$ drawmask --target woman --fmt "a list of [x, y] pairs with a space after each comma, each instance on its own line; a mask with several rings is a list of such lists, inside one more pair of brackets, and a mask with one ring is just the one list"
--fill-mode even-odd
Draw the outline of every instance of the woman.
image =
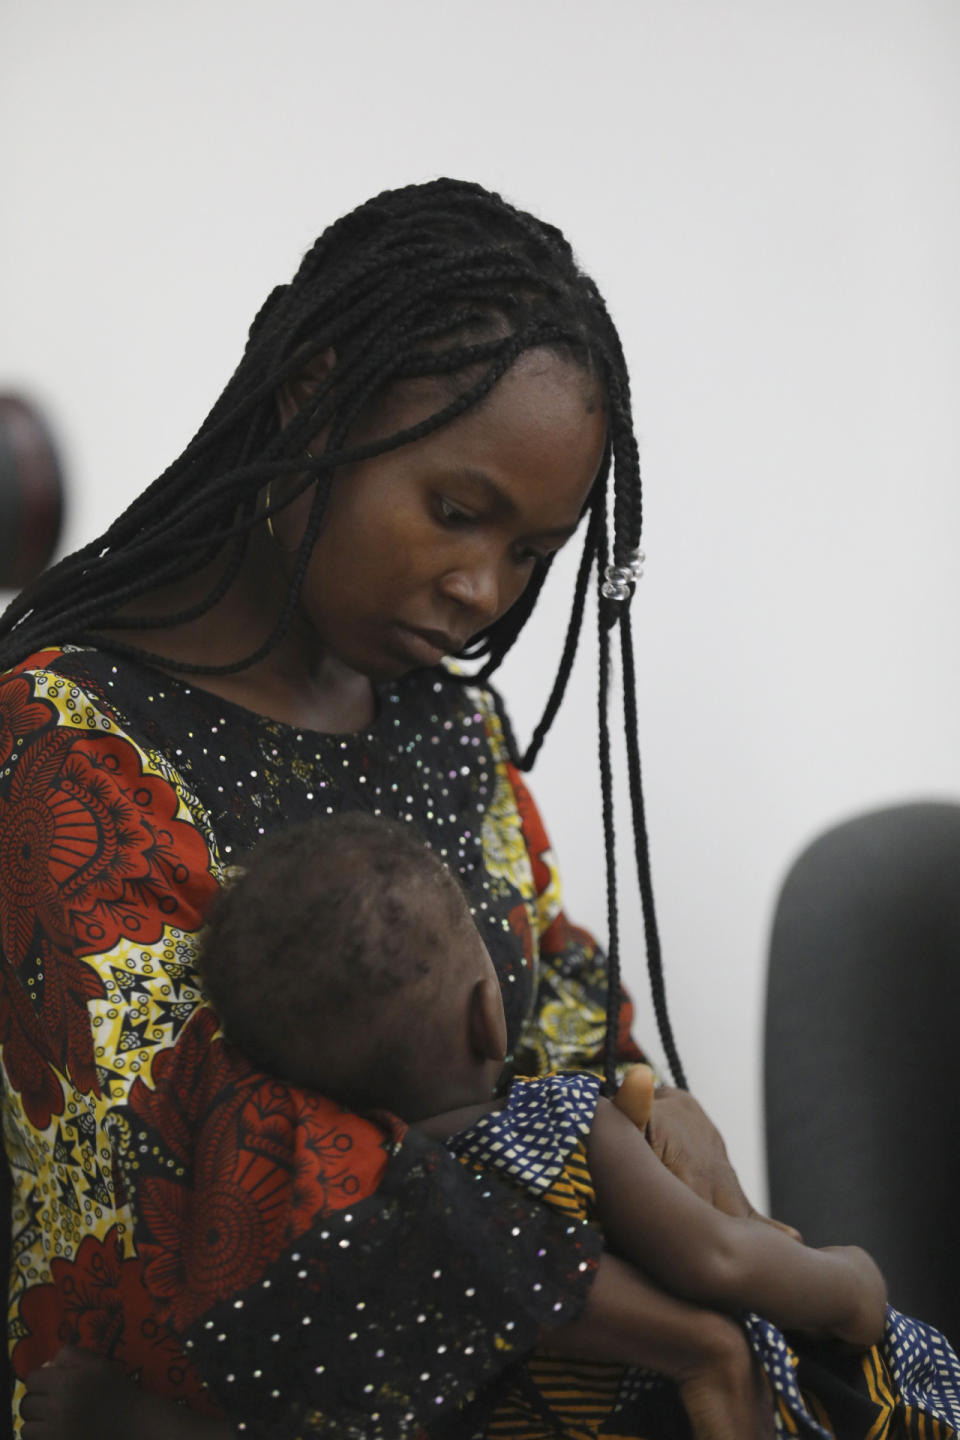
[[[150, 1393], [224, 1419], [222, 1434], [482, 1434], [494, 1402], [510, 1434], [550, 1424], [552, 1388], [569, 1386], [569, 1367], [521, 1364], [540, 1339], [561, 1353], [649, 1365], [675, 1379], [698, 1437], [763, 1434], [770, 1423], [738, 1327], [625, 1278], [595, 1238], [493, 1181], [480, 1185], [437, 1146], [258, 1075], [222, 1043], [197, 988], [193, 956], [205, 909], [224, 875], [261, 834], [314, 814], [358, 807], [414, 823], [463, 882], [500, 976], [516, 1071], [636, 1059], [615, 970], [563, 916], [551, 851], [492, 696], [437, 668], [445, 654], [474, 657], [482, 683], [513, 643], [534, 604], [552, 555], [587, 516], [584, 552], [559, 679], [525, 763], [529, 764], [562, 696], [594, 560], [601, 576], [601, 753], [608, 846], [612, 843], [605, 710], [607, 629], [619, 621], [631, 689], [628, 601], [636, 575], [641, 496], [623, 353], [602, 301], [560, 234], [473, 185], [444, 181], [382, 195], [330, 227], [257, 315], [239, 368], [186, 452], [98, 539], [48, 573], [11, 607], [4, 622], [0, 909], [6, 977], [0, 1014], [14, 1199], [11, 1328], [16, 1385], [68, 1342], [116, 1361]], [[672, 1092], [654, 1106], [653, 1143], [685, 1178], [725, 1209], [747, 1209], [715, 1132], [689, 1097]], [[581, 1380], [586, 1409], [613, 1434], [670, 1434], [683, 1419], [675, 1394], [652, 1402], [643, 1386], [596, 1370]], [[149, 1400], [138, 1425], [171, 1435], [169, 1416]], [[654, 955], [654, 991], [665, 1044], [675, 1062]], [[613, 470], [613, 537], [607, 544], [607, 474]]]

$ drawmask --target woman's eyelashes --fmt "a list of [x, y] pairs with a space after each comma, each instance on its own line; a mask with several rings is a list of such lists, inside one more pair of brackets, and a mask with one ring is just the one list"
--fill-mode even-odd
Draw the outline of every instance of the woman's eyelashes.
[[474, 512], [464, 508], [443, 495], [437, 497], [436, 504], [439, 517], [443, 523], [454, 526], [466, 525], [477, 522], [480, 517]]
[[545, 552], [526, 545], [519, 547], [516, 551], [514, 557], [517, 564], [526, 565], [533, 563], [543, 563], [548, 559], [551, 552]]
[[[482, 513], [466, 507], [444, 495], [438, 495], [435, 501], [437, 517], [442, 525], [451, 528], [465, 528], [482, 525], [487, 518]], [[512, 557], [515, 563], [521, 566], [527, 566], [533, 563], [546, 562], [558, 547], [554, 545], [544, 549], [520, 542], [512, 547]]]

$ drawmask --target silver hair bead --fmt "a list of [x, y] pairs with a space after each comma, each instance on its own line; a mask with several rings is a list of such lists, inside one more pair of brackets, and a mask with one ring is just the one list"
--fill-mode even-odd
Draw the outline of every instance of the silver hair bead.
[[607, 599], [623, 602], [629, 600], [632, 592], [633, 574], [631, 569], [611, 565], [606, 567], [604, 574], [604, 580], [600, 587], [602, 596]]
[[601, 585], [601, 594], [606, 598], [620, 602], [629, 601], [633, 587], [643, 575], [644, 552], [638, 548], [631, 555], [627, 564], [622, 566], [608, 565], [604, 572], [604, 579]]

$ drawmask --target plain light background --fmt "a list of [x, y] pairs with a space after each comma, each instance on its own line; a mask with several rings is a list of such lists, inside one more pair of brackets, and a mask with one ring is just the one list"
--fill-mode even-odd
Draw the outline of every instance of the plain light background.
[[[562, 226], [607, 296], [630, 360], [645, 480], [648, 569], [635, 603], [641, 730], [657, 893], [674, 1023], [692, 1086], [720, 1125], [748, 1191], [763, 1200], [760, 1047], [766, 937], [776, 888], [792, 856], [819, 828], [861, 809], [901, 799], [960, 795], [958, 619], [960, 324], [960, 9], [954, 0], [577, 0], [353, 0], [164, 0], [41, 0], [4, 9], [0, 69], [0, 382], [47, 405], [72, 476], [68, 547], [92, 536], [186, 444], [237, 362], [251, 315], [326, 223], [379, 189], [446, 173], [476, 179]], [[594, 738], [595, 653], [589, 636], [568, 704], [532, 777], [567, 877], [569, 909], [578, 922], [606, 932]], [[528, 734], [559, 655], [570, 588], [557, 583], [502, 678], [521, 735]], [[658, 1052], [643, 971], [642, 933], [625, 845], [621, 873], [627, 978], [638, 998], [638, 1033]]]

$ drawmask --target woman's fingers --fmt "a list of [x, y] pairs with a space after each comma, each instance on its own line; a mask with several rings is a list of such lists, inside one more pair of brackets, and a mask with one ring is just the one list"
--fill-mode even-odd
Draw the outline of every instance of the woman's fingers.
[[780, 1231], [796, 1241], [802, 1243], [802, 1235], [796, 1228], [786, 1223], [768, 1216], [756, 1210], [744, 1193], [732, 1169], [730, 1173], [736, 1185], [735, 1195], [731, 1190], [721, 1187], [713, 1201], [716, 1208], [735, 1216], [744, 1215], [748, 1218], [770, 1226]]
[[730, 1165], [722, 1138], [696, 1100], [686, 1092], [662, 1086], [657, 1090], [647, 1131], [649, 1143], [663, 1163], [679, 1178], [704, 1199], [730, 1214], [747, 1216], [752, 1210]]
[[794, 1227], [786, 1223], [759, 1213], [755, 1212], [753, 1217], [781, 1231], [799, 1243], [803, 1243], [803, 1237], [800, 1231]]
[[681, 1388], [682, 1397], [694, 1440], [774, 1440], [775, 1428], [773, 1408], [768, 1396], [749, 1389], [739, 1394], [732, 1394], [723, 1387], [706, 1380], [701, 1382], [693, 1382]]
[[748, 1346], [745, 1335], [732, 1321], [727, 1321], [726, 1341], [718, 1347], [716, 1354], [707, 1357], [679, 1382], [680, 1397], [687, 1415], [694, 1440], [774, 1440], [775, 1430], [773, 1402], [766, 1378]]
[[671, 1172], [717, 1209], [732, 1216], [761, 1220], [800, 1240], [800, 1234], [794, 1228], [759, 1214], [746, 1196], [730, 1163], [722, 1137], [694, 1097], [687, 1092], [661, 1086], [656, 1092], [646, 1135], [654, 1151]]

